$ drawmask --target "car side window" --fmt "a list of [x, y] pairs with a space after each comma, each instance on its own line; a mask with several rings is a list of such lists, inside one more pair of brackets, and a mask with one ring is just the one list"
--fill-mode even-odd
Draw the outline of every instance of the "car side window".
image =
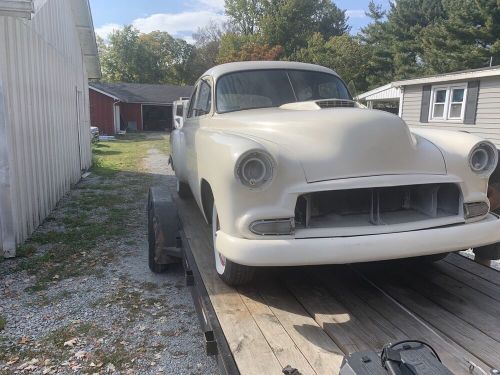
[[211, 107], [212, 97], [211, 88], [210, 84], [206, 81], [201, 81], [199, 88], [199, 92], [197, 97], [195, 101], [194, 110], [194, 116], [196, 117], [205, 115], [210, 113]]
[[195, 88], [192, 95], [189, 103], [189, 107], [188, 111], [187, 118], [192, 118], [194, 115], [195, 102], [196, 100], [200, 85], [198, 84]]

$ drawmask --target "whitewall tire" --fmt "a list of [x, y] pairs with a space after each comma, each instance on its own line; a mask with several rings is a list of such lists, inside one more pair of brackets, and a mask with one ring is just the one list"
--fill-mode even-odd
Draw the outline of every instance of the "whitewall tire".
[[227, 284], [233, 286], [245, 284], [249, 282], [253, 279], [255, 272], [255, 268], [238, 264], [226, 259], [217, 249], [216, 243], [217, 233], [220, 228], [220, 224], [217, 209], [214, 202], [212, 210], [212, 228], [213, 248], [215, 265], [216, 271], [220, 278]]

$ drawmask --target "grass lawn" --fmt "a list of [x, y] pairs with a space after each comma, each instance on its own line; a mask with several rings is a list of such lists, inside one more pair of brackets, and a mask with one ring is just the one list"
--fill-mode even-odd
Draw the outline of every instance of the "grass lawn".
[[100, 142], [93, 146], [93, 166], [92, 171], [101, 176], [112, 175], [119, 172], [140, 172], [142, 159], [146, 156], [149, 149], [154, 148], [165, 154], [169, 153], [169, 142], [163, 138], [159, 138], [149, 134], [139, 133], [123, 136], [118, 136], [116, 141]]

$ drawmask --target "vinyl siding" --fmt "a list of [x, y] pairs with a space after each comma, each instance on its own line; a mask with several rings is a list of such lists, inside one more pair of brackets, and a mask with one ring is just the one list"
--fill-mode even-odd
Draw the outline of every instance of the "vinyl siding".
[[10, 17], [0, 16], [0, 98], [4, 109], [3, 118], [0, 122], [0, 135], [6, 143], [0, 142], [0, 178], [0, 255], [12, 256], [16, 246], [27, 238], [55, 206], [57, 202], [81, 177], [81, 171], [91, 165], [87, 77], [83, 64], [83, 56], [69, 0], [45, 0], [35, 2], [37, 11], [31, 21]]
[[[402, 117], [409, 126], [442, 129], [458, 131], [466, 131], [490, 140], [495, 143], [498, 148], [500, 148], [500, 77], [487, 77], [480, 80], [476, 120], [476, 124], [472, 125], [466, 125], [461, 123], [443, 122], [438, 122], [420, 123], [420, 112], [422, 96], [422, 85], [414, 85], [404, 87], [404, 91]], [[440, 82], [439, 85], [446, 84], [449, 82]], [[454, 84], [460, 82], [452, 82]]]

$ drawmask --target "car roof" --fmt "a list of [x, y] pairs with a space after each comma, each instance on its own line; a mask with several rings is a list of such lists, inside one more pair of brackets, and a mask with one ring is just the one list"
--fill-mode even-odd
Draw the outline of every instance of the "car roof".
[[302, 70], [315, 71], [338, 75], [336, 72], [328, 68], [322, 66], [311, 64], [297, 62], [283, 61], [246, 61], [242, 62], [236, 62], [219, 65], [212, 68], [205, 72], [204, 76], [208, 75], [213, 77], [216, 81], [221, 76], [228, 73], [240, 71], [256, 70], [279, 69], [289, 69]]

